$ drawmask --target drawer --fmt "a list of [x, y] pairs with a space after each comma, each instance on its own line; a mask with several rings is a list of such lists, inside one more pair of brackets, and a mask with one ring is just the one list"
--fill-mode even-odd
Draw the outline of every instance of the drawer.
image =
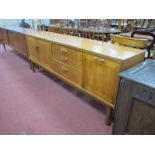
[[52, 66], [53, 70], [62, 76], [71, 81], [81, 86], [81, 71], [74, 70], [74, 69], [68, 66], [63, 64], [63, 63], [58, 62], [57, 60], [53, 60], [52, 62]]
[[53, 48], [52, 46], [53, 51], [53, 55], [54, 59], [55, 59], [74, 68], [80, 71], [82, 67], [82, 52], [77, 50], [72, 49], [64, 47], [65, 46], [55, 45], [53, 43]]
[[57, 72], [55, 73], [61, 74], [61, 70], [60, 69], [62, 65], [62, 64], [57, 61], [53, 59], [52, 62], [52, 67], [53, 71]]

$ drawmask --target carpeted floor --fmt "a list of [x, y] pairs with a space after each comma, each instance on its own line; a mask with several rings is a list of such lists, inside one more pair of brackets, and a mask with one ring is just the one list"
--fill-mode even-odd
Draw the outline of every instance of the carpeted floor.
[[17, 135], [22, 134], [39, 134], [37, 135], [44, 134], [75, 134], [79, 135], [92, 134], [111, 134], [112, 126], [107, 126], [104, 124], [105, 118], [105, 111], [104, 107], [97, 103], [90, 97], [83, 94], [77, 90], [71, 87], [60, 80], [44, 71], [38, 71], [34, 73], [30, 70], [29, 66], [25, 58], [16, 52], [11, 48], [7, 47], [7, 51], [4, 51], [3, 47], [4, 46], [0, 45], [0, 134], [13, 134]]

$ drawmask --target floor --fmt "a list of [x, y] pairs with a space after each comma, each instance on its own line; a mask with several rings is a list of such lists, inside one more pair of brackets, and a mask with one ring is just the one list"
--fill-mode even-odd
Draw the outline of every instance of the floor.
[[105, 118], [105, 111], [104, 107], [97, 103], [90, 97], [86, 95], [66, 84], [57, 78], [51, 75], [44, 71], [38, 71], [34, 74], [30, 69], [26, 59], [21, 55], [12, 49], [7, 46], [7, 51], [4, 51], [3, 47], [4, 46], [0, 45], [0, 134], [19, 135], [23, 134], [32, 135], [52, 134], [61, 135], [66, 134], [73, 135], [100, 135], [111, 134], [112, 130], [112, 126], [107, 126], [104, 124]]

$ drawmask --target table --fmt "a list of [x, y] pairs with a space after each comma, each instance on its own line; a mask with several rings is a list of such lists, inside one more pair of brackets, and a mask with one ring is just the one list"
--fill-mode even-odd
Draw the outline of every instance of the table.
[[[63, 29], [68, 30], [67, 34], [69, 34], [69, 31], [74, 30], [76, 30], [78, 35], [77, 35], [78, 37], [80, 33], [82, 37], [82, 33], [84, 32], [85, 34], [89, 32], [96, 34], [98, 36], [100, 35], [101, 36], [105, 35], [105, 41], [111, 40], [110, 39], [110, 35], [108, 34], [119, 34], [121, 31], [119, 29], [113, 28], [88, 28], [78, 27], [80, 28], [76, 27], [72, 27], [62, 26], [64, 27], [53, 25], [45, 25], [48, 27], [46, 28], [50, 30], [51, 28], [59, 30], [57, 29]], [[84, 36], [88, 37], [87, 35]], [[98, 37], [97, 39], [99, 40]]]

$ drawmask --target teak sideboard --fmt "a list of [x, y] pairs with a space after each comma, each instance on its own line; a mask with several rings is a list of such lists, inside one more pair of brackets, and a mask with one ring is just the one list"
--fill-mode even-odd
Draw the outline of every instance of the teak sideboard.
[[12, 27], [1, 27], [0, 29], [2, 33], [3, 38], [3, 42], [8, 44], [28, 57], [31, 69], [35, 71], [34, 64], [36, 64], [40, 66], [49, 72], [55, 75], [69, 84], [77, 88], [81, 91], [91, 96], [106, 107], [106, 119], [105, 123], [109, 125], [110, 121], [111, 113], [115, 105], [118, 89], [120, 79], [118, 74], [123, 71], [143, 61], [144, 59], [144, 50], [128, 47], [113, 44], [109, 42], [96, 42], [98, 41], [83, 38], [72, 36], [54, 33], [53, 32], [37, 31], [35, 30], [10, 26]]

